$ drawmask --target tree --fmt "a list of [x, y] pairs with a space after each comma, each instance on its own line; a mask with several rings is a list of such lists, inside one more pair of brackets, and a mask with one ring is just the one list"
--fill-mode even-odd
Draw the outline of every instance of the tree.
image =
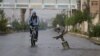
[[91, 27], [92, 23], [91, 18], [92, 20], [90, 13], [90, 0], [87, 0], [87, 2], [85, 10], [87, 13], [86, 14], [88, 18], [87, 23], [88, 21], [88, 34], [90, 38]]
[[[4, 11], [0, 9], [0, 32], [6, 32], [7, 30], [7, 19], [5, 17]], [[3, 0], [0, 0], [1, 3]]]
[[52, 23], [55, 28], [58, 23], [60, 26], [65, 26], [65, 22], [66, 16], [65, 14], [57, 14], [55, 18], [54, 19], [53, 23]]
[[66, 20], [66, 25], [76, 25], [76, 22], [74, 16], [72, 16], [67, 19]]
[[2, 32], [6, 32], [7, 30], [7, 22], [8, 22], [4, 15], [4, 14], [3, 10], [0, 10], [0, 31]]
[[43, 21], [42, 20], [39, 24], [39, 29], [46, 29], [47, 27], [47, 23]]
[[1, 3], [3, 0], [0, 0]]
[[98, 25], [94, 25], [92, 28], [92, 32], [91, 30], [90, 35], [92, 37], [100, 37], [100, 24], [96, 24]]
[[26, 31], [30, 28], [29, 27], [28, 23], [24, 22], [25, 23], [21, 23], [16, 20], [15, 19], [12, 23], [12, 25], [15, 31]]
[[84, 21], [88, 21], [90, 16], [87, 15], [87, 10], [85, 8], [83, 11], [79, 10], [76, 10], [71, 17], [68, 18], [70, 19], [66, 19], [66, 24], [68, 25], [72, 25], [74, 30], [78, 28], [76, 28], [78, 23], [78, 25], [81, 25]]
[[76, 25], [79, 23], [80, 24], [84, 21], [83, 12], [79, 10], [75, 11], [71, 17], [68, 18], [70, 19], [66, 19], [66, 24], [75, 26]]

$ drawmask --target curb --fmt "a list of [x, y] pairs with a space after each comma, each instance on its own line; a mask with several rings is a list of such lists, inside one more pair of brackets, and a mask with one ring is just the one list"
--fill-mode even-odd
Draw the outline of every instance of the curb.
[[80, 37], [88, 39], [90, 41], [95, 44], [100, 45], [100, 37], [98, 41], [98, 38], [94, 37], [90, 38], [86, 35], [76, 33], [70, 32], [68, 33], [76, 36], [80, 36]]
[[69, 32], [69, 34], [70, 34], [82, 37], [87, 39], [90, 38], [86, 35], [81, 34], [77, 33]]

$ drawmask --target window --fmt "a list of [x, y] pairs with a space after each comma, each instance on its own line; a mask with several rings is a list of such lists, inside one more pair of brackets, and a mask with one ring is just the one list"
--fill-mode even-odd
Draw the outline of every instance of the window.
[[98, 5], [98, 1], [93, 1], [92, 0], [91, 5]]
[[75, 7], [75, 5], [70, 6], [74, 9]]

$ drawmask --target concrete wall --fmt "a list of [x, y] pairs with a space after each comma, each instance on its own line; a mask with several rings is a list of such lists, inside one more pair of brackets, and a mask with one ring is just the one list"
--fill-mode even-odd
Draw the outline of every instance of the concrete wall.
[[96, 16], [92, 21], [95, 26], [99, 21], [99, 14], [96, 15]]
[[[90, 0], [90, 10], [92, 14], [98, 13], [97, 14], [96, 16], [92, 21], [95, 26], [99, 21], [99, 0], [94, 0]], [[97, 1], [97, 5], [92, 5], [92, 3], [93, 1]]]
[[81, 0], [81, 8], [82, 12], [84, 8], [85, 8], [84, 3], [87, 3], [87, 0]]
[[[94, 0], [90, 0], [90, 9], [91, 13], [95, 13], [99, 12], [99, 0]], [[96, 5], [92, 5], [92, 3], [93, 1], [97, 1], [98, 4]]]
[[[90, 0], [90, 11], [94, 16], [94, 14], [99, 12], [99, 0]], [[83, 23], [81, 29], [82, 27], [81, 31], [86, 32], [88, 31], [88, 24], [89, 23], [85, 22]], [[99, 15], [98, 13], [92, 21], [92, 22], [95, 26], [98, 22], [99, 20]], [[92, 1], [98, 1], [98, 5], [92, 5]], [[87, 1], [85, 0], [80, 1], [82, 2], [81, 7], [82, 6], [81, 10], [85, 9], [84, 8], [82, 5], [83, 4], [85, 4], [83, 3]]]

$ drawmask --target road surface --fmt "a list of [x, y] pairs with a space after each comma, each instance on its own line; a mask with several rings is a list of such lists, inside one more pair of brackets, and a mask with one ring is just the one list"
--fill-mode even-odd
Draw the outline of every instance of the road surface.
[[29, 32], [22, 32], [10, 34], [4, 36], [0, 36], [0, 56], [100, 56], [100, 46], [94, 44], [90, 41], [86, 40], [86, 39], [75, 36], [71, 36], [70, 34], [67, 34], [64, 36], [67, 41], [68, 41], [71, 48], [72, 49], [64, 50], [61, 45], [61, 41], [60, 40], [56, 40], [51, 37], [53, 37], [57, 35], [59, 35], [51, 29], [48, 30], [43, 30], [39, 31], [39, 39], [37, 43], [37, 46], [33, 48], [30, 47], [30, 41]]

